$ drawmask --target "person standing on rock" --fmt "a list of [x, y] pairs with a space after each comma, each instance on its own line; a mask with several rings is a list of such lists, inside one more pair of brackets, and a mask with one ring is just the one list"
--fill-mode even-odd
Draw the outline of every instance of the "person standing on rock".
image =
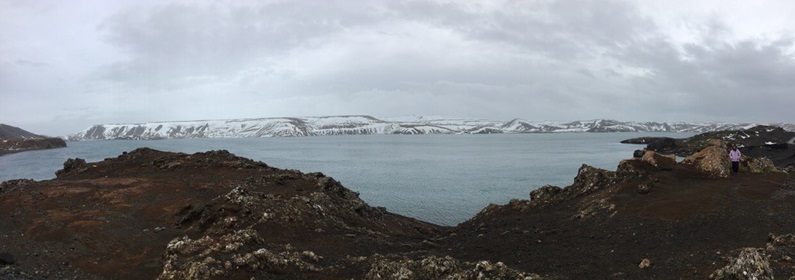
[[732, 148], [730, 152], [729, 151], [729, 156], [732, 163], [732, 172], [733, 174], [737, 174], [739, 170], [739, 164], [741, 156], [741, 152], [737, 149], [736, 145], [732, 145]]

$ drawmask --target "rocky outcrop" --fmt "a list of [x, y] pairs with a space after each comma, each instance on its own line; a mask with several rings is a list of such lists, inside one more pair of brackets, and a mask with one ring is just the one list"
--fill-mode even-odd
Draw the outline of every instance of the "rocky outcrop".
[[0, 124], [0, 155], [11, 153], [33, 150], [50, 149], [55, 148], [66, 147], [66, 144], [64, 140], [60, 138], [51, 138], [44, 136], [31, 133], [20, 128], [2, 124]]
[[542, 279], [540, 275], [521, 272], [509, 268], [502, 262], [493, 263], [489, 261], [481, 261], [476, 263], [462, 262], [449, 256], [442, 257], [432, 256], [415, 261], [410, 259], [393, 256], [383, 256], [377, 255], [370, 258], [365, 258], [365, 261], [370, 263], [371, 270], [366, 274], [365, 279], [405, 279], [409, 280], [414, 279], [500, 279], [533, 280]]
[[19, 140], [28, 139], [43, 138], [47, 138], [47, 137], [29, 132], [21, 128], [0, 123], [0, 140]]
[[727, 144], [719, 139], [713, 139], [708, 144], [706, 148], [684, 159], [682, 163], [694, 166], [698, 170], [714, 177], [728, 177], [731, 171], [731, 163], [728, 157], [728, 153]]
[[745, 248], [740, 251], [739, 255], [735, 258], [731, 258], [728, 265], [715, 271], [710, 277], [711, 279], [722, 280], [736, 279], [761, 280], [770, 280], [774, 279], [773, 273], [770, 267], [769, 257], [765, 254], [764, 250], [753, 248]]
[[618, 179], [615, 172], [597, 168], [583, 164], [578, 171], [578, 173], [574, 180], [574, 184], [568, 187], [564, 188], [549, 185], [541, 187], [530, 192], [531, 199], [530, 203], [538, 206], [553, 205], [563, 201], [569, 200], [589, 194], [614, 184]]
[[787, 234], [779, 235], [769, 234], [768, 241], [764, 247], [760, 248], [743, 248], [735, 251], [735, 256], [726, 258], [726, 265], [714, 271], [710, 276], [711, 279], [789, 279], [795, 278], [795, 268], [791, 265], [795, 256], [795, 235], [791, 234]]
[[[572, 185], [567, 187], [545, 186], [530, 192], [530, 201], [515, 199], [504, 205], [490, 205], [473, 218], [455, 228], [452, 234], [439, 243], [446, 246], [457, 246], [466, 255], [490, 256], [485, 259], [499, 259], [509, 266], [547, 276], [565, 274], [564, 279], [705, 279], [728, 263], [724, 253], [763, 240], [771, 232], [791, 230], [788, 225], [795, 226], [795, 220], [788, 213], [795, 210], [791, 184], [787, 174], [776, 172], [750, 172], [749, 168], [744, 175], [728, 178], [715, 176], [707, 163], [711, 160], [721, 166], [728, 158], [723, 141], [717, 140], [685, 164], [677, 163], [674, 156], [650, 152], [640, 158], [621, 161], [615, 172], [582, 166]], [[786, 278], [795, 275], [785, 262], [774, 261], [787, 258], [768, 252], [770, 268], [777, 278]], [[750, 275], [748, 268], [737, 268], [747, 264], [761, 264], [764, 272], [764, 262], [748, 262], [754, 257], [743, 254], [738, 264], [713, 274], [731, 280], [735, 272], [744, 270]], [[599, 269], [582, 270], [577, 264], [586, 262]], [[764, 277], [769, 271], [753, 275]], [[534, 264], [526, 263], [532, 259]]]
[[775, 172], [780, 170], [774, 165], [772, 160], [765, 158], [754, 158], [742, 155], [740, 163], [741, 170], [754, 173], [769, 172]]
[[77, 170], [82, 169], [87, 167], [86, 161], [84, 159], [78, 158], [74, 158], [76, 159], [69, 158], [63, 163], [64, 168], [60, 170], [56, 171], [56, 176], [60, 176]]
[[[727, 143], [719, 139], [713, 139], [704, 150], [698, 152], [684, 159], [682, 163], [694, 166], [699, 170], [708, 174], [714, 177], [728, 177], [731, 172], [731, 162], [728, 157], [728, 152]], [[770, 159], [762, 158], [754, 158], [743, 155], [740, 162], [740, 171], [754, 173], [775, 172], [779, 170]]]
[[320, 173], [305, 174], [294, 170], [280, 170], [263, 163], [241, 158], [223, 150], [192, 154], [170, 153], [142, 148], [99, 162], [87, 163], [81, 159], [68, 159], [56, 179], [47, 181], [17, 180], [0, 184], [0, 212], [9, 214], [0, 220], [0, 236], [16, 236], [5, 240], [0, 247], [16, 258], [14, 269], [44, 277], [90, 279], [194, 279], [243, 278], [247, 279], [362, 278], [370, 269], [348, 260], [349, 257], [426, 252], [415, 256], [420, 259], [436, 246], [429, 240], [445, 228], [387, 212], [384, 208], [372, 207], [360, 199], [358, 194], [344, 187], [337, 181]]
[[661, 154], [653, 151], [646, 151], [640, 160], [647, 162], [661, 170], [672, 170], [677, 163], [676, 160], [676, 156], [672, 154], [668, 155]]
[[175, 239], [168, 243], [164, 259], [163, 271], [156, 279], [209, 279], [226, 278], [243, 273], [254, 276], [264, 277], [281, 274], [289, 270], [292, 276], [298, 278], [303, 273], [320, 271], [320, 260], [324, 257], [316, 255], [313, 251], [298, 251], [288, 244], [282, 246], [268, 245], [259, 235], [257, 231], [249, 229], [241, 229], [216, 237], [206, 236], [196, 239], [192, 239], [187, 236]]

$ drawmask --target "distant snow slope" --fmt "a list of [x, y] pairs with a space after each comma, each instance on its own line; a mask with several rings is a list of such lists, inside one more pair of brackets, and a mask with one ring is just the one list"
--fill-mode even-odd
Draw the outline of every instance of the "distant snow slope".
[[143, 139], [207, 138], [279, 137], [298, 136], [385, 134], [472, 134], [570, 132], [705, 132], [709, 131], [747, 129], [757, 124], [703, 123], [689, 123], [625, 122], [613, 120], [597, 120], [566, 122], [528, 121], [517, 119], [506, 122], [486, 120], [443, 117], [415, 116], [396, 118], [380, 119], [370, 116], [355, 115], [350, 116], [297, 117], [283, 118], [271, 118], [158, 122], [131, 124], [113, 124], [95, 125], [81, 132], [65, 137], [66, 140], [76, 141], [84, 140]]

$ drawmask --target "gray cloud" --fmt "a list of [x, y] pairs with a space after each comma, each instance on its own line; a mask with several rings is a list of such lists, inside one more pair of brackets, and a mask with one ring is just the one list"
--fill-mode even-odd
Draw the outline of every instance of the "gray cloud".
[[[777, 30], [748, 37], [750, 19], [740, 28], [727, 19], [743, 15], [742, 10], [728, 17], [686, 15], [666, 2], [598, 1], [502, 1], [480, 2], [446, 1], [285, 1], [224, 3], [213, 1], [138, 2], [94, 3], [89, 1], [80, 5], [6, 5], [0, 15], [0, 53], [0, 94], [4, 94], [0, 118], [22, 120], [18, 123], [46, 127], [45, 122], [62, 121], [73, 125], [56, 133], [70, 133], [94, 123], [300, 115], [365, 114], [388, 117], [411, 114], [474, 117], [567, 120], [595, 118], [673, 121], [759, 121], [792, 122], [794, 118], [787, 104], [795, 104], [795, 95], [788, 92], [795, 84], [795, 40]], [[48, 28], [24, 14], [47, 13], [60, 24]], [[36, 119], [25, 115], [32, 103], [48, 109]], [[64, 39], [62, 33], [78, 36], [75, 40]], [[781, 17], [784, 25], [794, 23], [787, 17]], [[73, 15], [92, 15], [88, 21]], [[10, 38], [25, 38], [11, 45]], [[32, 102], [32, 97], [53, 101]]]

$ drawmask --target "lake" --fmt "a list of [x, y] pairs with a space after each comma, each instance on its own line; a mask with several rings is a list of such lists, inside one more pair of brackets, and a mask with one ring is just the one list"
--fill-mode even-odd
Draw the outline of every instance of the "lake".
[[694, 135], [685, 133], [551, 133], [544, 134], [438, 135], [375, 135], [267, 138], [150, 140], [126, 140], [67, 142], [67, 148], [26, 152], [0, 156], [0, 181], [21, 178], [30, 178], [38, 180], [53, 179], [55, 170], [62, 169], [65, 159], [79, 157], [91, 162], [103, 160], [140, 147], [169, 151], [191, 153], [224, 149], [237, 155], [264, 162], [271, 166], [287, 169], [297, 169], [303, 172], [321, 172], [336, 179], [348, 188], [360, 193], [360, 197], [370, 205], [386, 207], [388, 211], [443, 225], [455, 225], [470, 218], [490, 203], [504, 204], [513, 199], [529, 199], [529, 192], [543, 185], [555, 185], [563, 187], [571, 184], [580, 166], [586, 164], [614, 171], [620, 160], [632, 157], [632, 152], [644, 146], [620, 144], [621, 140], [643, 136], [665, 136], [682, 138]]

